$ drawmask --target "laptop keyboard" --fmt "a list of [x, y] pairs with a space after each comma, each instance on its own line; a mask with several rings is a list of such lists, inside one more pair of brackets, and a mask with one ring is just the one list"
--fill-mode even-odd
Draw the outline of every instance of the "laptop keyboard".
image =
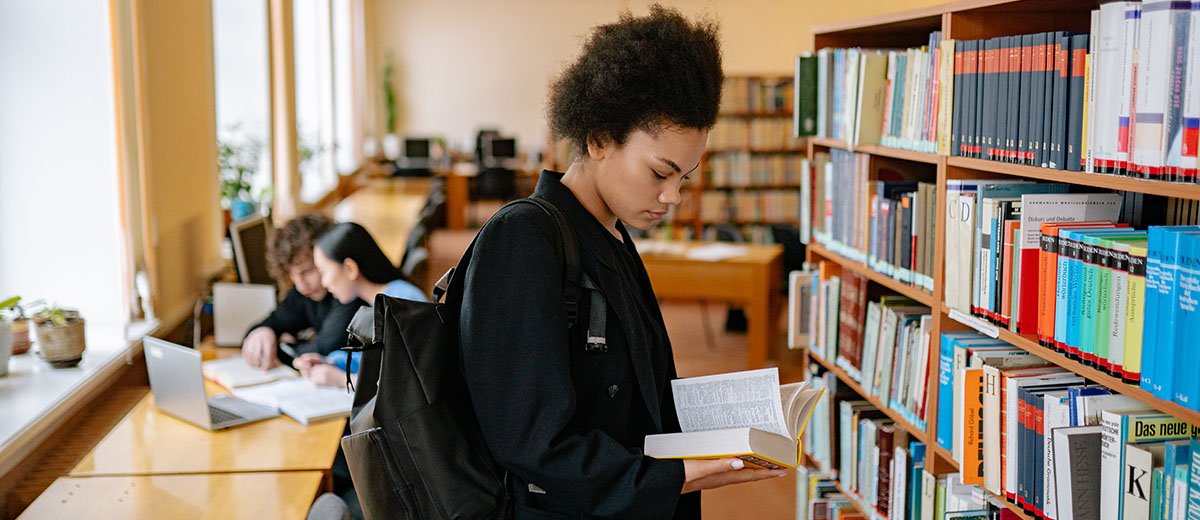
[[220, 424], [231, 421], [244, 419], [243, 417], [238, 415], [216, 407], [209, 406], [211, 424]]

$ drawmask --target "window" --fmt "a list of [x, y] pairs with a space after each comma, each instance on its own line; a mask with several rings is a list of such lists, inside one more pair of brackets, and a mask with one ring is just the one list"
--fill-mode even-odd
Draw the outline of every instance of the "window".
[[353, 25], [352, 0], [293, 0], [296, 118], [302, 202], [313, 203], [336, 186], [338, 175], [349, 173], [356, 168], [354, 136], [353, 130], [355, 117], [352, 92], [353, 78]]
[[[272, 180], [271, 169], [271, 136], [268, 28], [266, 0], [213, 0], [214, 63], [217, 135], [223, 168], [221, 173], [223, 204], [236, 193], [262, 210], [270, 206]], [[239, 178], [238, 170], [247, 173]]]

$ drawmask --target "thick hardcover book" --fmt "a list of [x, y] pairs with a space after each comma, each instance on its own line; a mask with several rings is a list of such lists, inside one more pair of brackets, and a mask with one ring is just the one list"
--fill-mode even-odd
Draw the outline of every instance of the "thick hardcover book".
[[[1142, 386], [1162, 399], [1172, 399], [1174, 394], [1176, 354], [1178, 347], [1178, 338], [1175, 319], [1179, 286], [1177, 277], [1180, 233], [1200, 231], [1200, 227], [1190, 226], [1173, 226], [1169, 227], [1150, 227], [1149, 232], [1146, 285], [1147, 294], [1142, 359], [1154, 364], [1153, 368], [1143, 365]], [[1151, 292], [1151, 277], [1155, 291]]]
[[1196, 348], [1194, 343], [1200, 336], [1200, 268], [1200, 234], [1180, 232], [1175, 279], [1176, 293], [1174, 315], [1176, 332], [1175, 341], [1191, 345], [1191, 347], [1180, 345], [1175, 348], [1173, 401], [1194, 410], [1200, 410], [1200, 377], [1195, 377], [1200, 370], [1200, 348]]
[[1034, 43], [1036, 35], [1032, 34], [1021, 35], [1020, 58], [1021, 62], [1019, 76], [1020, 80], [1017, 122], [1016, 131], [1016, 141], [1013, 151], [1012, 161], [1023, 164], [1027, 163], [1028, 149], [1028, 138], [1030, 130], [1031, 111], [1033, 99], [1032, 90], [1034, 63]]
[[951, 92], [952, 102], [950, 132], [950, 154], [956, 156], [964, 155], [962, 148], [964, 142], [964, 131], [965, 127], [963, 113], [964, 91], [966, 85], [965, 80], [965, 61], [966, 47], [969, 41], [954, 41], [949, 45], [952, 45], [953, 59], [953, 88]]
[[977, 150], [980, 120], [982, 73], [982, 58], [985, 40], [973, 40], [968, 43], [968, 51], [965, 56], [967, 71], [966, 77], [967, 89], [964, 108], [966, 130], [965, 137], [966, 157], [978, 157]]
[[[877, 442], [876, 446], [878, 455], [877, 471], [878, 478], [875, 490], [876, 510], [885, 517], [889, 515], [890, 496], [893, 477], [892, 472], [893, 442], [895, 427], [892, 423], [885, 425], [880, 425], [877, 431]], [[905, 478], [902, 474], [897, 478]]]
[[981, 113], [980, 140], [980, 158], [992, 159], [994, 150], [994, 138], [996, 130], [998, 91], [998, 57], [1000, 53], [1001, 38], [997, 37], [986, 40], [984, 50], [983, 61], [984, 65], [983, 76], [982, 104], [979, 109]]
[[794, 137], [817, 135], [817, 122], [818, 102], [817, 98], [818, 82], [818, 70], [817, 57], [809, 52], [796, 57], [795, 61], [794, 110]]
[[1059, 222], [1041, 224], [1040, 248], [1038, 263], [1037, 334], [1040, 342], [1043, 346], [1059, 349], [1055, 343], [1056, 325], [1058, 317], [1057, 304], [1060, 294], [1065, 298], [1066, 287], [1058, 284], [1067, 273], [1059, 273], [1059, 254], [1063, 250], [1059, 235], [1059, 230], [1075, 227], [1113, 227], [1112, 223], [1108, 221], [1099, 220], [1093, 221]]
[[994, 160], [1002, 160], [1004, 153], [1004, 141], [1007, 130], [1008, 98], [1008, 81], [1010, 62], [1008, 58], [1011, 51], [1011, 45], [1012, 37], [999, 37], [994, 59], [993, 70], [994, 114], [992, 120], [992, 129], [987, 150], [987, 158]]
[[1101, 425], [1079, 426], [1057, 429], [1052, 432], [1053, 440], [1056, 486], [1057, 520], [1085, 520], [1099, 518], [1101, 482], [1099, 462], [1100, 458]]
[[1070, 37], [1069, 77], [1068, 85], [1067, 130], [1066, 134], [1065, 169], [1069, 171], [1082, 171], [1083, 161], [1083, 152], [1082, 148], [1083, 130], [1084, 92], [1085, 73], [1089, 39], [1089, 34], [1077, 34]]
[[1143, 326], [1145, 315], [1146, 289], [1146, 246], [1130, 246], [1127, 263], [1126, 311], [1124, 317], [1124, 353], [1122, 369], [1122, 379], [1127, 383], [1136, 385], [1140, 384], [1140, 375], [1144, 365], [1142, 348]]
[[865, 320], [866, 292], [868, 279], [850, 271], [845, 271], [842, 276], [840, 305], [839, 306], [839, 324], [838, 357], [844, 359], [855, 369], [861, 368], [861, 362], [863, 326]]
[[1059, 32], [1055, 34], [1054, 47], [1054, 62], [1052, 75], [1053, 109], [1050, 118], [1050, 126], [1049, 141], [1044, 143], [1044, 148], [1048, 146], [1049, 156], [1045, 161], [1047, 167], [1058, 169], [1065, 169], [1065, 163], [1064, 146], [1068, 114], [1067, 110], [1070, 45], [1070, 36], [1064, 32]]
[[1046, 93], [1048, 66], [1047, 58], [1051, 53], [1047, 53], [1047, 43], [1050, 33], [1036, 33], [1033, 38], [1031, 74], [1031, 101], [1029, 106], [1030, 114], [1028, 125], [1025, 164], [1039, 166], [1042, 153], [1042, 145], [1045, 115], [1050, 100]]

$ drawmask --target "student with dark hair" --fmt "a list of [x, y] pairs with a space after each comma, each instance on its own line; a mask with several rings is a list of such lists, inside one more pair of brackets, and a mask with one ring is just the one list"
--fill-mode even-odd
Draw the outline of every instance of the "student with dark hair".
[[509, 206], [481, 230], [466, 269], [459, 326], [462, 363], [472, 403], [490, 452], [506, 471], [518, 518], [695, 518], [700, 516], [698, 490], [778, 476], [785, 472], [744, 468], [740, 460], [659, 460], [644, 456], [642, 449], [645, 435], [680, 431], [669, 382], [677, 376], [669, 339], [648, 275], [626, 228], [649, 229], [680, 201], [681, 184], [698, 168], [708, 131], [716, 121], [723, 76], [717, 30], [713, 22], [691, 22], [674, 10], [655, 5], [647, 16], [622, 15], [617, 22], [594, 28], [579, 56], [552, 85], [547, 116], [554, 135], [571, 140], [577, 153], [565, 174], [544, 170], [534, 193], [562, 210], [578, 234], [581, 265], [606, 298], [606, 348], [587, 348], [588, 298], [581, 299], [576, 326], [568, 328], [564, 299], [562, 254], [555, 220], [534, 205]]
[[[325, 355], [345, 346], [347, 335], [346, 329], [355, 312], [363, 303], [355, 299], [341, 303], [321, 286], [320, 275], [313, 262], [313, 250], [315, 239], [334, 224], [328, 217], [313, 213], [296, 217], [274, 232], [268, 245], [267, 260], [272, 275], [278, 279], [289, 278], [292, 286], [273, 312], [261, 322], [251, 327], [243, 343], [242, 354], [248, 364], [265, 369], [280, 364], [280, 343], [291, 343], [296, 356], [307, 353]], [[311, 337], [304, 334], [312, 330]]]
[[[318, 238], [314, 251], [314, 262], [320, 274], [320, 283], [340, 302], [363, 301], [372, 306], [378, 294], [382, 294], [397, 298], [421, 301], [426, 300], [425, 293], [405, 279], [400, 271], [386, 256], [368, 231], [358, 223], [346, 222], [334, 225]], [[346, 352], [338, 350], [324, 356], [310, 355], [300, 356], [293, 365], [306, 377], [319, 384], [335, 386], [345, 384], [347, 371], [353, 373], [357, 371], [357, 364], [347, 365]]]

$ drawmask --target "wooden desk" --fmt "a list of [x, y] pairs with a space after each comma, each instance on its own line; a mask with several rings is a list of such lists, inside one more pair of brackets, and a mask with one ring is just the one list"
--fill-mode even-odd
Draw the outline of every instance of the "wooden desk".
[[764, 367], [778, 336], [778, 322], [782, 301], [782, 246], [745, 244], [746, 255], [717, 261], [706, 261], [687, 258], [686, 251], [705, 243], [685, 243], [678, 246], [682, 250], [669, 253], [648, 252], [640, 245], [641, 255], [656, 295], [663, 299], [692, 299], [729, 301], [744, 304], [748, 322], [747, 339], [747, 368], [759, 368]]
[[58, 518], [185, 519], [304, 519], [315, 496], [313, 492], [323, 478], [319, 471], [302, 472], [193, 475], [121, 476], [117, 477], [59, 478], [27, 508], [19, 518], [28, 519]]
[[[69, 476], [194, 474], [287, 471], [320, 471], [328, 476], [345, 426], [345, 419], [325, 421], [306, 427], [284, 416], [216, 432], [210, 432], [160, 412], [154, 406], [152, 394], [148, 393], [71, 472]], [[205, 383], [209, 394], [225, 392], [219, 385]]]
[[399, 179], [380, 179], [357, 191], [336, 205], [333, 210], [333, 216], [336, 220], [357, 222], [366, 228], [392, 262], [398, 264], [404, 253], [409, 234], [417, 222], [420, 212], [428, 197], [429, 179], [397, 178]]

